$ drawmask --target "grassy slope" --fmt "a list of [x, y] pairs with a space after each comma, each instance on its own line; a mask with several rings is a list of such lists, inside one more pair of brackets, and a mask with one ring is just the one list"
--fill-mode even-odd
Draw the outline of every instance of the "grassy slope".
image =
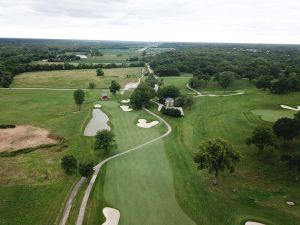
[[60, 160], [63, 155], [68, 154], [74, 154], [80, 160], [85, 160], [99, 158], [91, 148], [93, 139], [81, 137], [81, 127], [83, 123], [88, 117], [91, 105], [96, 98], [97, 92], [91, 91], [87, 93], [86, 102], [81, 112], [77, 113], [71, 113], [76, 110], [72, 97], [72, 92], [68, 91], [5, 90], [0, 90], [0, 123], [25, 124], [30, 124], [50, 129], [53, 134], [62, 136], [67, 140], [68, 146], [61, 151], [58, 147], [53, 147], [49, 149], [37, 150], [30, 153], [11, 158], [0, 158], [0, 165], [1, 169], [0, 178], [0, 224], [24, 224], [28, 225], [32, 224], [53, 224], [57, 218], [67, 196], [76, 178], [75, 176], [68, 177], [64, 175], [60, 167]]
[[[199, 224], [240, 224], [243, 220], [250, 219], [261, 220], [269, 224], [298, 224], [300, 212], [298, 207], [290, 207], [285, 204], [286, 199], [292, 199], [296, 202], [300, 202], [299, 184], [294, 182], [286, 167], [275, 160], [274, 164], [268, 163], [258, 158], [255, 147], [248, 148], [244, 143], [245, 137], [249, 136], [256, 125], [272, 126], [250, 111], [256, 109], [265, 109], [282, 113], [277, 113], [279, 118], [287, 113], [278, 107], [283, 103], [296, 105], [300, 97], [299, 92], [286, 95], [275, 95], [253, 89], [247, 89], [244, 96], [212, 98], [206, 97], [198, 98], [193, 110], [187, 113], [183, 119], [168, 119], [174, 129], [172, 136], [168, 138], [165, 144], [175, 178], [174, 181], [177, 199], [181, 206], [191, 218]], [[197, 172], [192, 157], [196, 152], [201, 141], [219, 137], [226, 139], [233, 143], [235, 148], [242, 152], [243, 158], [236, 173], [232, 176], [225, 173], [221, 178], [221, 182], [218, 187], [211, 187], [210, 178], [205, 171]], [[241, 81], [241, 85], [236, 84], [236, 88], [240, 89], [251, 86], [245, 82]], [[218, 87], [212, 84], [210, 91], [219, 91]]]
[[[102, 213], [102, 206], [111, 206], [120, 210], [121, 214], [121, 219], [120, 224], [128, 224], [132, 225], [137, 224], [194, 224], [182, 211], [176, 201], [174, 192], [172, 174], [164, 150], [163, 141], [159, 141], [146, 147], [142, 150], [112, 161], [107, 164], [105, 175], [105, 182], [103, 187], [103, 174], [98, 178], [89, 202], [85, 219], [85, 224], [99, 224]], [[103, 108], [111, 117], [119, 148], [115, 151], [124, 151], [154, 138], [160, 135], [165, 130], [162, 125], [152, 129], [144, 129], [138, 128], [135, 124], [138, 118], [149, 118], [149, 115], [142, 111], [127, 113], [121, 111], [118, 103], [112, 102], [105, 102]]]
[[[96, 69], [82, 70], [54, 71], [38, 72], [30, 72], [19, 75], [15, 77], [12, 87], [37, 87], [60, 88], [88, 88], [89, 82], [93, 82], [96, 84], [96, 88], [108, 88], [112, 80], [115, 80], [120, 83], [122, 87], [126, 84], [125, 83], [137, 80], [141, 73], [141, 68], [119, 68], [115, 69], [104, 69], [104, 76], [98, 77], [96, 75]], [[129, 78], [125, 77], [130, 74]]]

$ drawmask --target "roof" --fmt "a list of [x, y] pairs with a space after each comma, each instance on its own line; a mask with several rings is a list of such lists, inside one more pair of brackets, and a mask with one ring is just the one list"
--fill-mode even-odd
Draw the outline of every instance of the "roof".
[[174, 101], [174, 99], [169, 97], [164, 99], [166, 100], [164, 101]]

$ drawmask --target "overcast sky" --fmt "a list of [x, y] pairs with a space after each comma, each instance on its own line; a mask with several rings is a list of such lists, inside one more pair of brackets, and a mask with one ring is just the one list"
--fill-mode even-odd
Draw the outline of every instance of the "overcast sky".
[[215, 42], [285, 43], [300, 43], [300, 0], [179, 0], [0, 0], [0, 37], [54, 38], [108, 40], [170, 41]]

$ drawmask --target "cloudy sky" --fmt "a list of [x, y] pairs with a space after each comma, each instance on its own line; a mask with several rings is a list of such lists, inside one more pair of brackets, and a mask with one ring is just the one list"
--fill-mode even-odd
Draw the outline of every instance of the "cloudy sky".
[[108, 40], [168, 41], [215, 42], [239, 42], [262, 43], [300, 43], [300, 0], [178, 0], [0, 0], [0, 37], [54, 38]]

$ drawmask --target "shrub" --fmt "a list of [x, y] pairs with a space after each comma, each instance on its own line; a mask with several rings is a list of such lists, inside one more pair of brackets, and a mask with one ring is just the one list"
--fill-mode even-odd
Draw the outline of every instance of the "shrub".
[[94, 89], [96, 86], [97, 85], [93, 82], [90, 82], [88, 88], [90, 89]]
[[162, 107], [161, 112], [163, 114], [174, 117], [181, 117], [182, 115], [181, 116], [181, 111], [179, 109], [173, 108], [168, 108]]
[[6, 124], [0, 124], [0, 129], [14, 128], [16, 127], [16, 125]]

